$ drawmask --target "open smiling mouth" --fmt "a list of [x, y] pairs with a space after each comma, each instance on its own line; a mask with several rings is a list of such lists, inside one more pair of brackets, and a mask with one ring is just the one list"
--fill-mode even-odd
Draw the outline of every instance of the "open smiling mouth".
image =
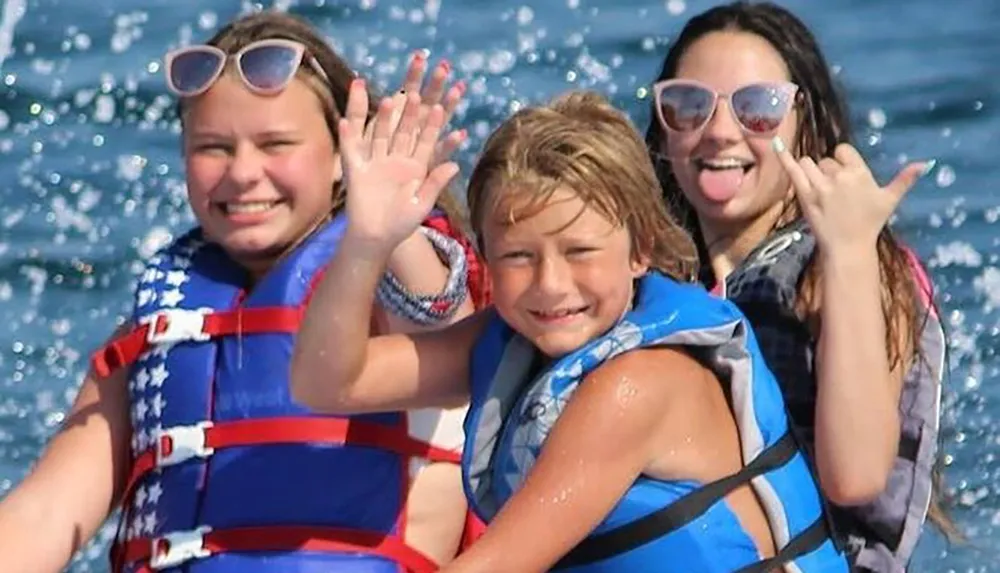
[[580, 306], [561, 309], [547, 310], [529, 310], [530, 314], [535, 318], [543, 322], [554, 322], [575, 317], [587, 311], [590, 306]]
[[272, 209], [281, 203], [280, 199], [271, 201], [235, 202], [228, 202], [216, 203], [216, 206], [227, 215], [240, 215], [264, 213]]
[[745, 174], [749, 172], [756, 164], [752, 161], [736, 158], [719, 158], [715, 159], [701, 158], [696, 158], [692, 162], [698, 170], [721, 171], [734, 170], [739, 169]]

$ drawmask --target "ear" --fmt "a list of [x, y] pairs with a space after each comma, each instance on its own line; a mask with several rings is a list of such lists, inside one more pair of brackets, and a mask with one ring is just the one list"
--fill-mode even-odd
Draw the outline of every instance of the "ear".
[[637, 257], [633, 257], [629, 264], [633, 279], [637, 279], [646, 274], [650, 269], [648, 258], [644, 256], [639, 256]]

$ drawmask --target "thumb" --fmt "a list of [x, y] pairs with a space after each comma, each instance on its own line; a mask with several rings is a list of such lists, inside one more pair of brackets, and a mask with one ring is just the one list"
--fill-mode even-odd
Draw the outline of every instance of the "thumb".
[[896, 202], [899, 202], [903, 197], [915, 184], [920, 178], [928, 174], [933, 169], [936, 164], [935, 160], [913, 163], [909, 164], [902, 169], [884, 189], [892, 195]]

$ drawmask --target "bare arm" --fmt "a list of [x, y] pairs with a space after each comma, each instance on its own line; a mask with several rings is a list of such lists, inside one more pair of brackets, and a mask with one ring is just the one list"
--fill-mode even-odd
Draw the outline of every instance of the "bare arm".
[[[408, 336], [402, 334], [369, 339], [375, 290], [394, 250], [412, 237], [433, 207], [441, 192], [459, 169], [453, 161], [427, 169], [444, 122], [443, 107], [434, 105], [421, 126], [419, 95], [409, 93], [403, 102], [384, 98], [370, 127], [371, 138], [365, 137], [368, 95], [362, 80], [352, 81], [346, 114], [338, 126], [347, 192], [345, 210], [349, 224], [327, 271], [314, 292], [296, 340], [291, 363], [291, 392], [295, 399], [316, 410], [343, 414], [458, 405], [468, 397], [468, 359], [481, 321], [474, 316], [448, 329]], [[390, 117], [397, 106], [405, 105], [396, 127]]]
[[[675, 445], [681, 448], [690, 431], [678, 430], [672, 412], [683, 411], [688, 403], [685, 396], [693, 376], [703, 376], [700, 366], [685, 354], [671, 349], [633, 351], [606, 364], [589, 376], [579, 387], [548, 437], [540, 456], [521, 488], [505, 505], [476, 543], [441, 573], [529, 573], [546, 571], [599, 525], [641, 473]], [[656, 359], [656, 368], [650, 368], [651, 359]]]
[[859, 505], [871, 501], [884, 490], [897, 452], [900, 436], [898, 406], [907, 358], [905, 353], [896, 368], [890, 372], [886, 342], [886, 326], [881, 300], [883, 290], [877, 254], [874, 247], [861, 251], [821, 253], [823, 269], [821, 284], [821, 330], [816, 354], [817, 396], [815, 431], [816, 461], [821, 487], [825, 495], [835, 503], [843, 505]]
[[291, 389], [296, 400], [318, 411], [343, 414], [429, 407], [443, 407], [461, 405], [468, 397], [468, 363], [473, 344], [483, 323], [483, 316], [475, 315], [445, 329], [411, 335], [399, 334], [369, 338], [374, 291], [387, 257], [383, 250], [357, 240], [348, 232], [314, 293], [297, 337], [291, 365]]
[[817, 239], [822, 275], [820, 288], [821, 324], [816, 356], [817, 400], [815, 426], [816, 463], [822, 490], [829, 499], [841, 505], [861, 505], [875, 498], [884, 490], [898, 448], [899, 436], [898, 403], [908, 351], [903, 349], [900, 367], [890, 373], [886, 343], [886, 319], [897, 321], [902, 317], [885, 317], [880, 298], [902, 294], [884, 292], [876, 247], [879, 233], [905, 194], [934, 163], [908, 163], [886, 186], [879, 186], [859, 151], [844, 142], [835, 148], [832, 156], [815, 161], [807, 156], [796, 159], [778, 137], [773, 146], [792, 182], [799, 205]]
[[11, 573], [40, 573], [61, 571], [74, 555], [94, 534], [118, 503], [123, 488], [128, 458], [129, 426], [125, 370], [120, 370], [107, 379], [98, 379], [92, 372], [86, 377], [64, 426], [53, 438], [36, 466], [20, 485], [0, 503], [0, 554], [4, 571]]
[[[450, 269], [442, 262], [430, 241], [418, 231], [405, 240], [394, 250], [388, 261], [388, 268], [407, 289], [418, 294], [431, 294], [440, 293], [445, 287]], [[408, 333], [436, 329], [456, 322], [470, 315], [475, 310], [470, 296], [466, 293], [465, 300], [451, 317], [439, 324], [431, 326], [420, 325], [376, 305], [375, 317], [380, 333]]]

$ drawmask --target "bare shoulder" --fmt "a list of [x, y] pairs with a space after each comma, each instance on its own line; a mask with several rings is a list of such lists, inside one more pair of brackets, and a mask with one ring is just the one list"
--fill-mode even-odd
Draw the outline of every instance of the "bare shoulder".
[[715, 376], [685, 348], [674, 346], [659, 346], [633, 350], [623, 354], [605, 363], [589, 375], [587, 379], [593, 379], [598, 385], [604, 381], [628, 381], [638, 389], [648, 388], [648, 392], [671, 394], [689, 390], [692, 384]]
[[[714, 375], [683, 348], [665, 346], [633, 350], [610, 360], [586, 376], [573, 399], [584, 408], [595, 412], [605, 412], [621, 426], [631, 426], [633, 430], [648, 432], [663, 425], [664, 415], [676, 410], [693, 409], [700, 407], [697, 403], [708, 392], [719, 390]], [[621, 414], [627, 414], [630, 424], [621, 424]], [[590, 420], [595, 420], [595, 415], [591, 414]]]

